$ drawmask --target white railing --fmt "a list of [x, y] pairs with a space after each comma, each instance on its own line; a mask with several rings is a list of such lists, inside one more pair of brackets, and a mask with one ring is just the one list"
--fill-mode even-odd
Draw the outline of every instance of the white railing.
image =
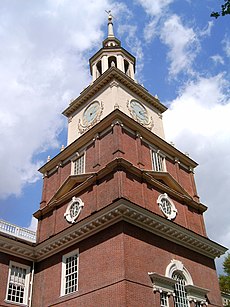
[[27, 241], [35, 243], [36, 241], [36, 232], [30, 230], [25, 228], [20, 227], [10, 223], [3, 220], [0, 220], [0, 232], [11, 235], [15, 237], [23, 239]]

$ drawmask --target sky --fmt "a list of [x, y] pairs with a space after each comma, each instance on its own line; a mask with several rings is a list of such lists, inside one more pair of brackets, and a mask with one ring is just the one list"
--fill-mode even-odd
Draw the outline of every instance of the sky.
[[[107, 15], [105, 10], [113, 10], [115, 35], [122, 41], [122, 46], [135, 56], [137, 61], [136, 78], [152, 95], [158, 95], [160, 101], [168, 107], [163, 117], [167, 142], [173, 142], [178, 149], [189, 154], [199, 165], [195, 170], [196, 183], [201, 202], [208, 206], [208, 211], [204, 215], [209, 238], [229, 248], [230, 244], [230, 120], [230, 36], [229, 22], [230, 15], [216, 19], [210, 17], [210, 13], [220, 9], [222, 1], [212, 0], [195, 1], [189, 0], [144, 0], [124, 1], [102, 0], [29, 0], [0, 0], [0, 139], [1, 143], [0, 150], [1, 171], [0, 176], [0, 218], [23, 227], [36, 229], [36, 222], [31, 215], [39, 208], [42, 186], [42, 175], [36, 170], [46, 162], [48, 156], [54, 157], [67, 142], [67, 120], [61, 113], [68, 105], [91, 81], [88, 60], [101, 46], [102, 41], [107, 37]], [[223, 257], [216, 262], [220, 273]]]

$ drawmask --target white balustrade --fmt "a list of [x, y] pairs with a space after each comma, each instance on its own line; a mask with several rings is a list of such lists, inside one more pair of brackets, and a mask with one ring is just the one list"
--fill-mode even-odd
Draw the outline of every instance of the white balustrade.
[[30, 242], [35, 243], [36, 241], [36, 232], [30, 230], [26, 228], [20, 227], [10, 223], [3, 220], [0, 220], [0, 232], [11, 235], [15, 237], [23, 239]]

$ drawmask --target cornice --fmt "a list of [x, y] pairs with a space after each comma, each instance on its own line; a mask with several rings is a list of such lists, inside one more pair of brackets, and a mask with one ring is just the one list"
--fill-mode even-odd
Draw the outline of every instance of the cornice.
[[160, 237], [203, 255], [212, 259], [218, 257], [226, 252], [226, 248], [214, 242], [207, 238], [197, 234], [162, 217], [155, 214], [124, 199], [120, 199], [85, 219], [71, 226], [60, 233], [37, 245], [24, 243], [0, 235], [0, 250], [3, 252], [32, 261], [41, 261], [83, 240], [120, 221], [125, 221], [148, 231]]
[[78, 223], [69, 227], [69, 228], [35, 247], [35, 255], [36, 261], [40, 261], [53, 255], [58, 252], [67, 248], [120, 221], [125, 221], [148, 231], [156, 235], [203, 255], [213, 259], [225, 253], [227, 249], [224, 247], [212, 241], [174, 223], [132, 203], [124, 199], [120, 199], [110, 205]]
[[34, 249], [35, 244], [34, 243], [30, 243], [26, 241], [17, 239], [13, 236], [4, 236], [1, 232], [0, 237], [0, 251], [17, 257], [32, 261], [34, 261], [35, 258]]
[[163, 291], [167, 293], [168, 296], [174, 294], [174, 287], [176, 282], [177, 281], [173, 279], [159, 274], [155, 272], [149, 272], [148, 274], [152, 282], [153, 286], [153, 291], [156, 292], [158, 291], [161, 292]]
[[[72, 197], [79, 193], [83, 190], [86, 189], [93, 184], [96, 180], [96, 173], [91, 173], [87, 174], [84, 174], [84, 176], [81, 175], [69, 176], [64, 182], [55, 194], [48, 202], [46, 206], [44, 208], [40, 209], [33, 214], [34, 217], [38, 219], [49, 212], [53, 211], [54, 207], [55, 207], [68, 200]], [[77, 183], [79, 183], [78, 187], [73, 188], [73, 185]]]
[[[169, 173], [165, 172], [159, 172], [147, 171], [143, 170], [143, 178], [147, 180], [145, 181], [152, 182], [153, 185], [166, 192], [170, 195], [175, 197], [178, 200], [194, 208], [200, 212], [202, 213], [206, 211], [208, 207], [201, 203], [194, 200], [183, 188], [180, 184], [175, 181], [175, 180]], [[164, 179], [167, 178], [167, 180]], [[161, 182], [163, 181], [164, 183]]]
[[133, 92], [157, 109], [161, 114], [168, 109], [162, 104], [161, 104], [159, 100], [151, 95], [144, 87], [137, 83], [131, 78], [124, 73], [116, 67], [112, 67], [107, 70], [89, 86], [81, 92], [80, 96], [71, 102], [69, 106], [62, 113], [67, 117], [71, 116], [82, 104], [89, 100], [105, 86], [108, 85], [114, 79], [124, 85], [128, 88]]
[[72, 155], [81, 148], [95, 141], [95, 135], [99, 136], [97, 137], [103, 136], [104, 131], [108, 131], [108, 129], [112, 129], [115, 122], [121, 125], [123, 129], [128, 129], [129, 131], [133, 131], [134, 136], [138, 133], [141, 137], [143, 142], [150, 144], [154, 144], [155, 148], [157, 146], [161, 151], [165, 152], [173, 158], [177, 157], [185, 167], [194, 169], [197, 165], [197, 163], [189, 157], [161, 138], [147, 129], [131, 118], [122, 112], [118, 109], [116, 109], [84, 134], [68, 146], [52, 159], [39, 169], [40, 172], [44, 174], [52, 170], [56, 171], [59, 164], [63, 165], [63, 161], [67, 161], [71, 159]]
[[[34, 213], [34, 217], [38, 218], [50, 212], [56, 207], [67, 201], [74, 196], [79, 194], [82, 191], [94, 184], [97, 180], [101, 180], [112, 172], [120, 171], [122, 170], [127, 173], [134, 175], [148, 183], [159, 190], [172, 196], [182, 203], [183, 203], [194, 208], [199, 212], [203, 213], [207, 210], [207, 206], [195, 201], [178, 183], [175, 189], [175, 181], [170, 174], [162, 172], [163, 173], [148, 171], [149, 170], [140, 169], [128, 161], [123, 158], [115, 158], [104, 167], [97, 172], [93, 173], [87, 173], [83, 175], [76, 175], [74, 176], [70, 175], [63, 183], [55, 194], [49, 201], [45, 207], [41, 209]], [[165, 176], [168, 179], [164, 184]], [[79, 184], [75, 187], [74, 186], [75, 184]], [[172, 186], [171, 181], [173, 184]]]

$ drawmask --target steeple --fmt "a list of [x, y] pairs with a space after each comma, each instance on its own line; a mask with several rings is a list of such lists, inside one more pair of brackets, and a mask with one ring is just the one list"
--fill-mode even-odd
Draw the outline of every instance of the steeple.
[[113, 24], [112, 20], [113, 16], [111, 15], [111, 11], [106, 12], [108, 13], [108, 37], [112, 37], [114, 38]]
[[116, 38], [114, 34], [113, 21], [113, 17], [110, 10], [108, 13], [108, 34], [107, 38], [103, 41], [102, 45], [103, 47], [89, 60], [90, 64], [90, 70], [94, 81], [107, 70], [111, 67], [115, 67], [119, 69], [128, 76], [134, 80], [135, 66], [135, 57], [128, 52], [123, 48], [122, 49], [120, 40]]

